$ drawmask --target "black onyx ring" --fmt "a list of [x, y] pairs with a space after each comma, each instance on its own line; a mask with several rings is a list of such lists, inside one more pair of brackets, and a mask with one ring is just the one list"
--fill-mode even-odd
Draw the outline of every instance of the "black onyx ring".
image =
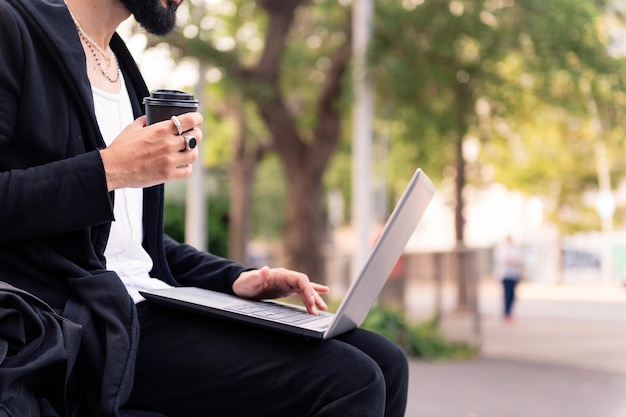
[[197, 140], [195, 136], [191, 135], [183, 135], [185, 147], [183, 150], [190, 149], [194, 149], [197, 145]]

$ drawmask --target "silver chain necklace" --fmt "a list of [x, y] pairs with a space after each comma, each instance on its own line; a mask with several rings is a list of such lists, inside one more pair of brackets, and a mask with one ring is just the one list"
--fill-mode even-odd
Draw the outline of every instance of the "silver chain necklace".
[[[111, 83], [115, 83], [119, 80], [120, 72], [119, 64], [114, 53], [108, 53], [93, 40], [86, 32], [78, 19], [67, 4], [66, 5], [76, 27], [80, 37], [87, 46], [95, 60], [103, 76]], [[112, 61], [115, 60], [116, 70], [116, 74], [114, 78], [109, 75], [107, 69], [103, 66], [94, 49], [94, 46], [107, 61], [108, 68], [112, 67]]]

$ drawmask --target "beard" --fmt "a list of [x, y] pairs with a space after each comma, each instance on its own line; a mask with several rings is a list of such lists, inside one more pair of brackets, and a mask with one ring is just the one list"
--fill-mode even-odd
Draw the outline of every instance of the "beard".
[[148, 32], [152, 34], [162, 36], [167, 34], [172, 31], [175, 26], [176, 20], [176, 10], [178, 5], [171, 0], [167, 0], [167, 6], [165, 7], [162, 5], [160, 0], [120, 0], [122, 4], [126, 7], [128, 11], [134, 15], [136, 21]]

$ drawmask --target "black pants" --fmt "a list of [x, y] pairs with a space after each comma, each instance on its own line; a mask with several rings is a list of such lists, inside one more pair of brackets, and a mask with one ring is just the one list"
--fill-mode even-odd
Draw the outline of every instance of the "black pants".
[[504, 315], [507, 319], [512, 316], [512, 311], [516, 296], [515, 292], [518, 281], [518, 279], [510, 278], [505, 278], [502, 280], [504, 292]]
[[133, 392], [128, 403], [129, 408], [159, 411], [170, 417], [268, 416], [275, 417], [335, 416], [342, 417], [363, 417], [372, 416], [403, 417], [405, 412], [408, 381], [408, 365], [405, 355], [398, 347], [379, 335], [358, 329], [328, 341], [311, 341], [191, 313], [182, 312], [143, 302], [138, 305], [141, 333]]

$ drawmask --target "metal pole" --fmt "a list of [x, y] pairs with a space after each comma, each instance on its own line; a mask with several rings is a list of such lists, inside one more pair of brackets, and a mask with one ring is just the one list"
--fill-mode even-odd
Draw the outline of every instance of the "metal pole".
[[[200, 156], [193, 166], [193, 172], [187, 181], [186, 200], [185, 242], [199, 250], [207, 250], [207, 223], [206, 219], [207, 213], [207, 204], [204, 192], [204, 167], [202, 161], [202, 148], [200, 148]], [[203, 101], [203, 85], [205, 66], [200, 64], [200, 78], [195, 89], [195, 95], [200, 100], [201, 106]]]
[[597, 206], [598, 213], [601, 218], [601, 224], [603, 239], [601, 271], [601, 283], [610, 285], [614, 284], [613, 257], [613, 229], [614, 199], [611, 186], [610, 175], [610, 170], [607, 158], [606, 148], [602, 136], [602, 125], [598, 113], [597, 105], [592, 93], [590, 84], [588, 80], [583, 78], [580, 82], [580, 87], [582, 91], [587, 97], [588, 102], [587, 105], [590, 113], [595, 143], [594, 153], [595, 153], [599, 192]]
[[353, 152], [352, 185], [353, 190], [352, 205], [352, 221], [355, 243], [352, 264], [353, 276], [361, 269], [370, 250], [371, 240], [370, 232], [372, 204], [371, 189], [372, 141], [373, 95], [368, 71], [367, 58], [367, 52], [371, 37], [371, 30], [374, 6], [373, 0], [355, 0], [353, 4], [353, 59], [354, 71], [353, 76], [355, 96], [353, 119]]

